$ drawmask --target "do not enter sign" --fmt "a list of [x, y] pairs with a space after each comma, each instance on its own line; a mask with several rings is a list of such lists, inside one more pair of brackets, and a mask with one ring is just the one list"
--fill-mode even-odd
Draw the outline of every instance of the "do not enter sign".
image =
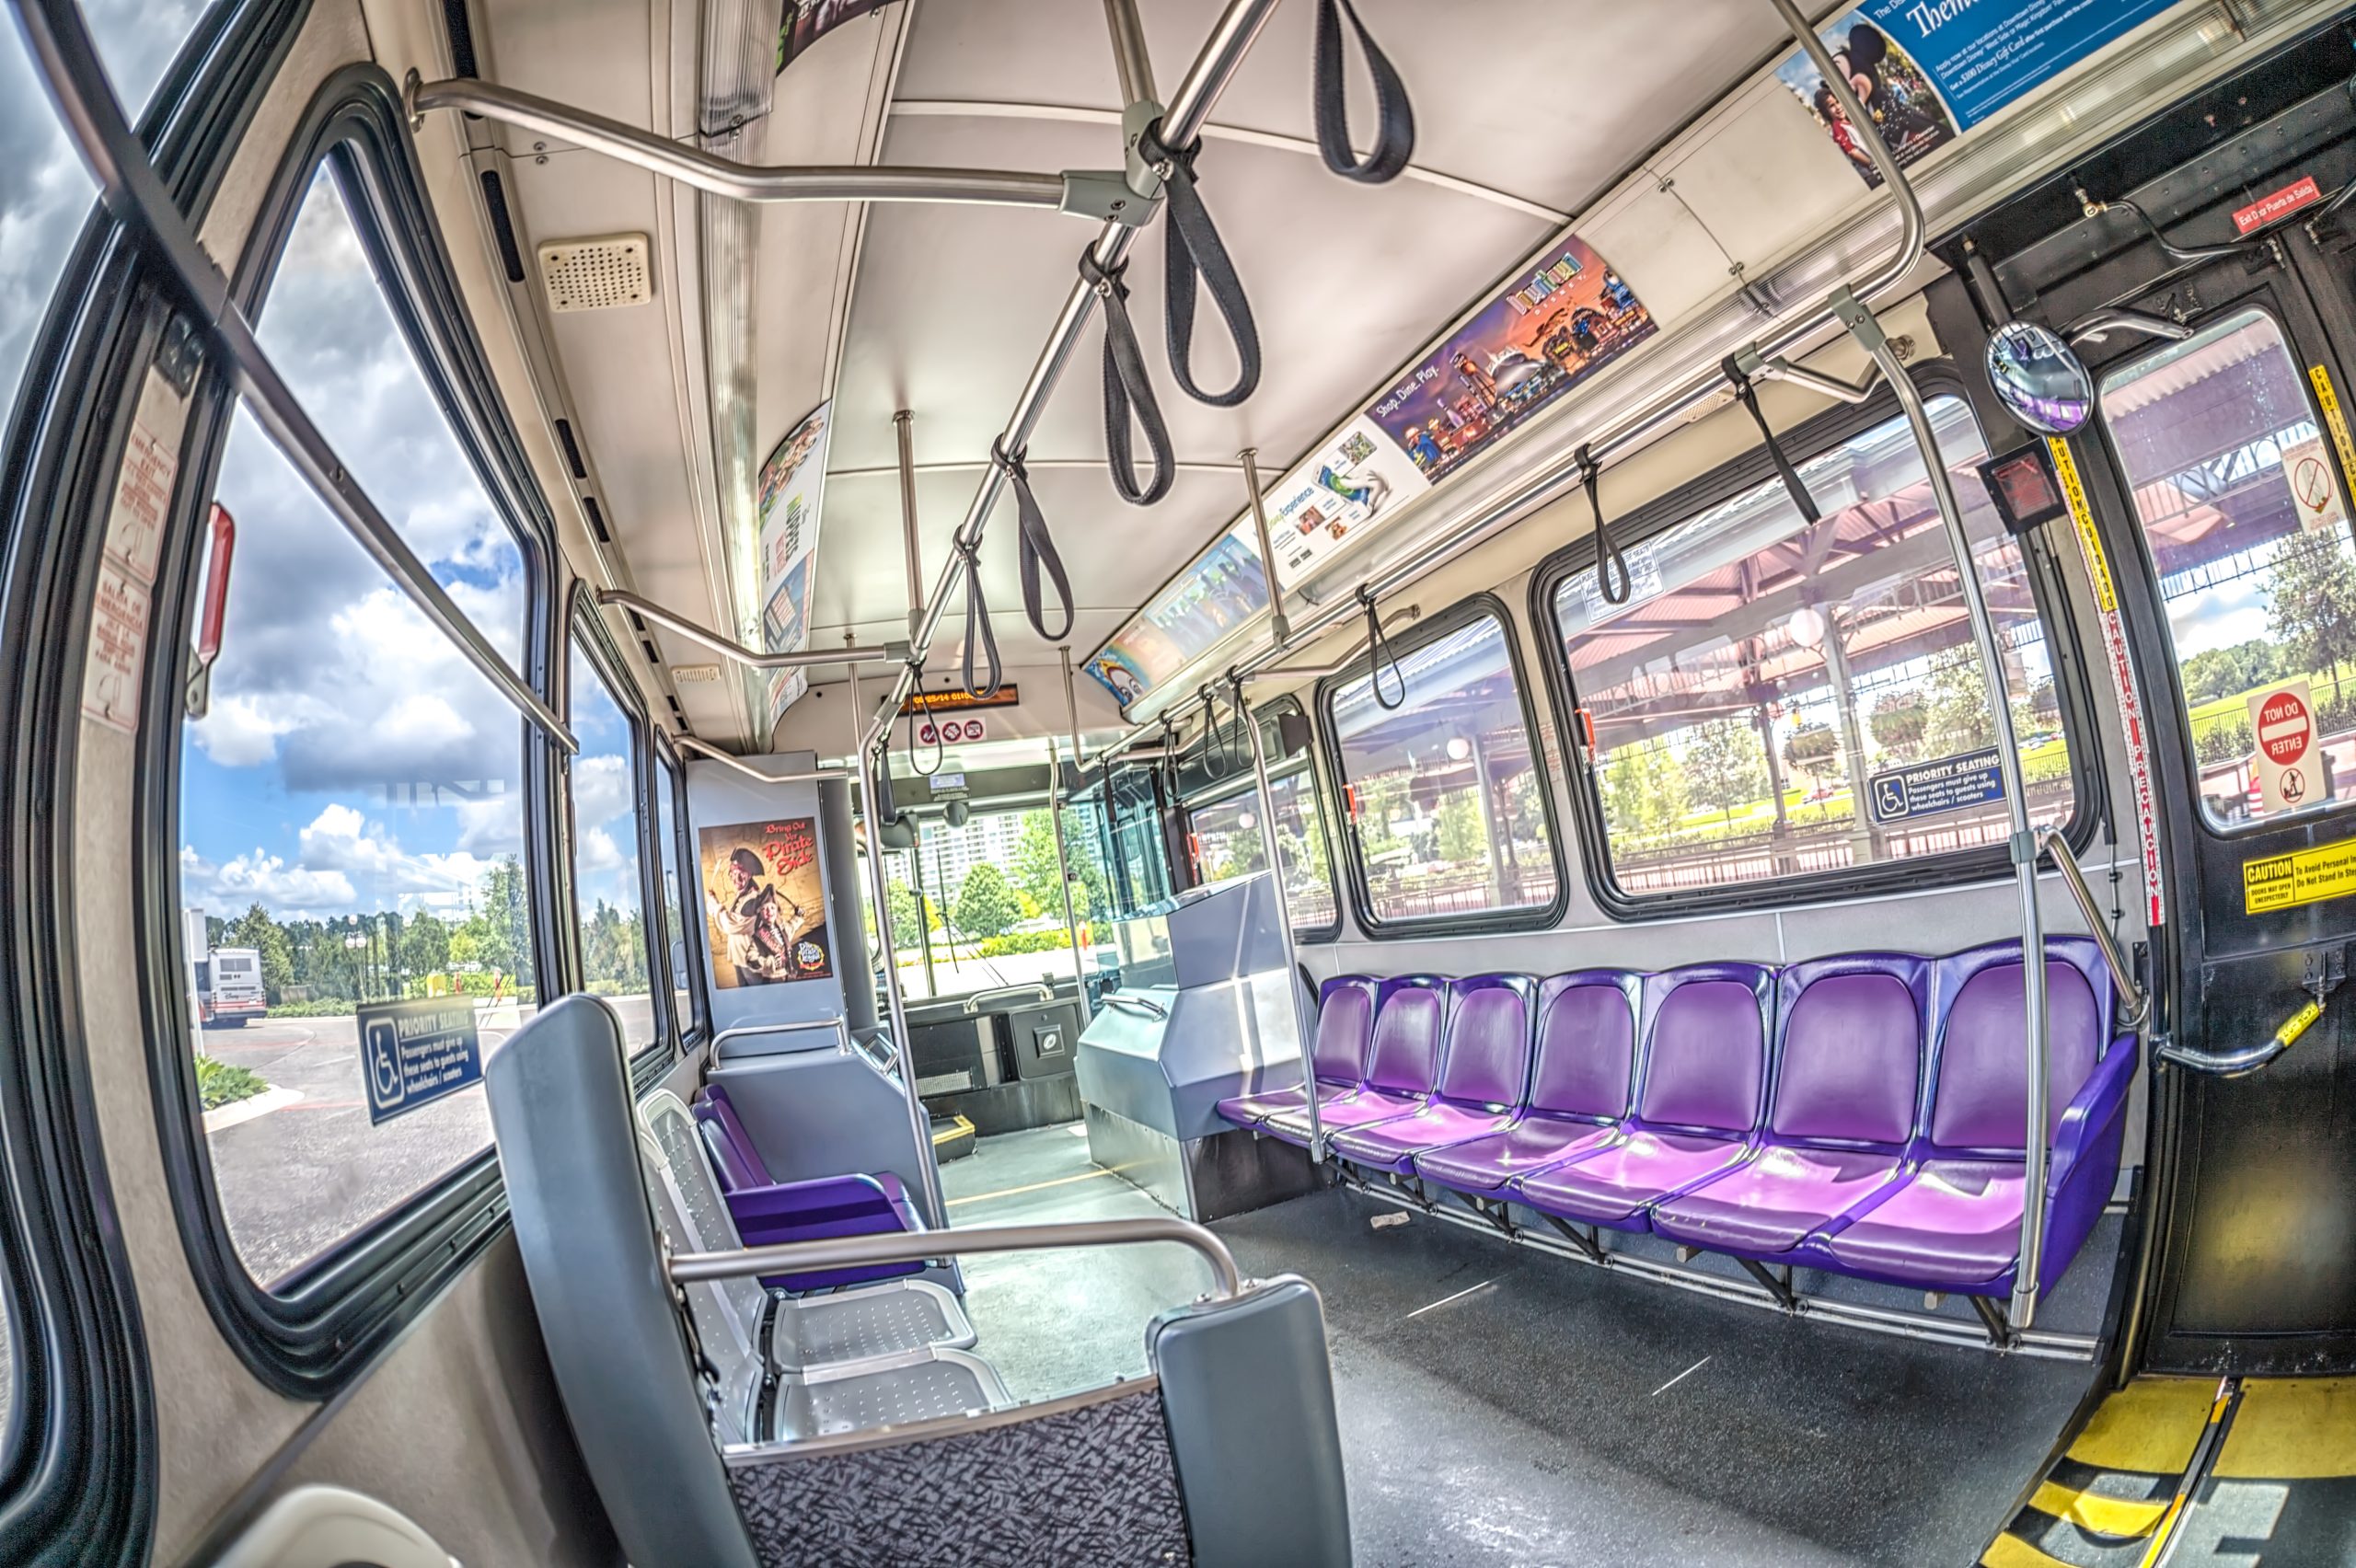
[[2315, 755], [2315, 719], [2308, 683], [2302, 678], [2257, 694], [2248, 698], [2255, 762], [2263, 809], [2269, 813], [2296, 809], [2316, 797], [2320, 778], [2319, 757]]

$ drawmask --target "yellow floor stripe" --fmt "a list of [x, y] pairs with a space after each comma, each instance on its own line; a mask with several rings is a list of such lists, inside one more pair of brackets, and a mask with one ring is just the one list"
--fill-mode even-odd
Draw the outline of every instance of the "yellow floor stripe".
[[2217, 1389], [2213, 1378], [2139, 1378], [2104, 1401], [2069, 1451], [2070, 1458], [2097, 1469], [2168, 1476], [2179, 1475], [2191, 1458]]
[[2007, 1533], [1999, 1535], [1980, 1559], [1982, 1568], [2068, 1568], [2067, 1564], [2015, 1536]]
[[2132, 1501], [2077, 1491], [2049, 1481], [2040, 1484], [2029, 1505], [2045, 1514], [2103, 1534], [2117, 1537], [2139, 1537], [2155, 1524], [2166, 1508], [2165, 1501]]
[[947, 1200], [947, 1206], [952, 1207], [979, 1203], [1097, 1179], [1117, 1173], [1113, 1168], [1099, 1168], [1082, 1173], [965, 1197]]
[[2246, 1381], [2242, 1404], [2215, 1469], [2217, 1476], [2235, 1479], [2298, 1480], [2356, 1476], [2356, 1378], [2252, 1378]]

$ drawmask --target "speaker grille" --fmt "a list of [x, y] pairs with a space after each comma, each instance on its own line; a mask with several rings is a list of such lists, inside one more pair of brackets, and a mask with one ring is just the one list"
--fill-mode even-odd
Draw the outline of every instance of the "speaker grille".
[[558, 312], [602, 309], [641, 305], [653, 298], [647, 236], [641, 233], [547, 242], [538, 247], [537, 256], [550, 310]]

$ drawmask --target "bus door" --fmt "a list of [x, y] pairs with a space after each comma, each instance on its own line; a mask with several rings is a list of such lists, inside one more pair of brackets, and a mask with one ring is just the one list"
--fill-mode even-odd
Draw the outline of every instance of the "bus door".
[[2292, 1048], [2237, 1076], [2171, 1065], [2154, 1078], [2151, 1222], [2136, 1309], [2145, 1364], [2159, 1369], [2260, 1374], [2356, 1368], [2356, 991], [2343, 986], [2356, 934], [2356, 536], [2350, 531], [2356, 464], [2346, 411], [2356, 353], [2342, 259], [2292, 225], [2232, 258], [2162, 275], [2128, 306], [2190, 330], [2176, 341], [2119, 329], [2078, 342], [2096, 376], [2098, 413], [2073, 448], [2107, 496], [2106, 541], [2153, 731], [2157, 807], [2176, 905], [2167, 911], [2159, 971], [2174, 986], [2159, 1022], [2178, 1046], [2220, 1056], [2293, 1035]]

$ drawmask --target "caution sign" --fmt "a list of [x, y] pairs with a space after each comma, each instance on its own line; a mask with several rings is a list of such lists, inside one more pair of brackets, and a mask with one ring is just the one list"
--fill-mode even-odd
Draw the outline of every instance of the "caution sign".
[[2252, 915], [2356, 894], [2356, 838], [2327, 846], [2246, 862], [2243, 868], [2246, 912]]
[[2308, 682], [2304, 677], [2253, 695], [2248, 700], [2255, 767], [2264, 811], [2271, 814], [2294, 810], [2317, 797], [2320, 784], [2320, 757], [2315, 747], [2316, 723]]

